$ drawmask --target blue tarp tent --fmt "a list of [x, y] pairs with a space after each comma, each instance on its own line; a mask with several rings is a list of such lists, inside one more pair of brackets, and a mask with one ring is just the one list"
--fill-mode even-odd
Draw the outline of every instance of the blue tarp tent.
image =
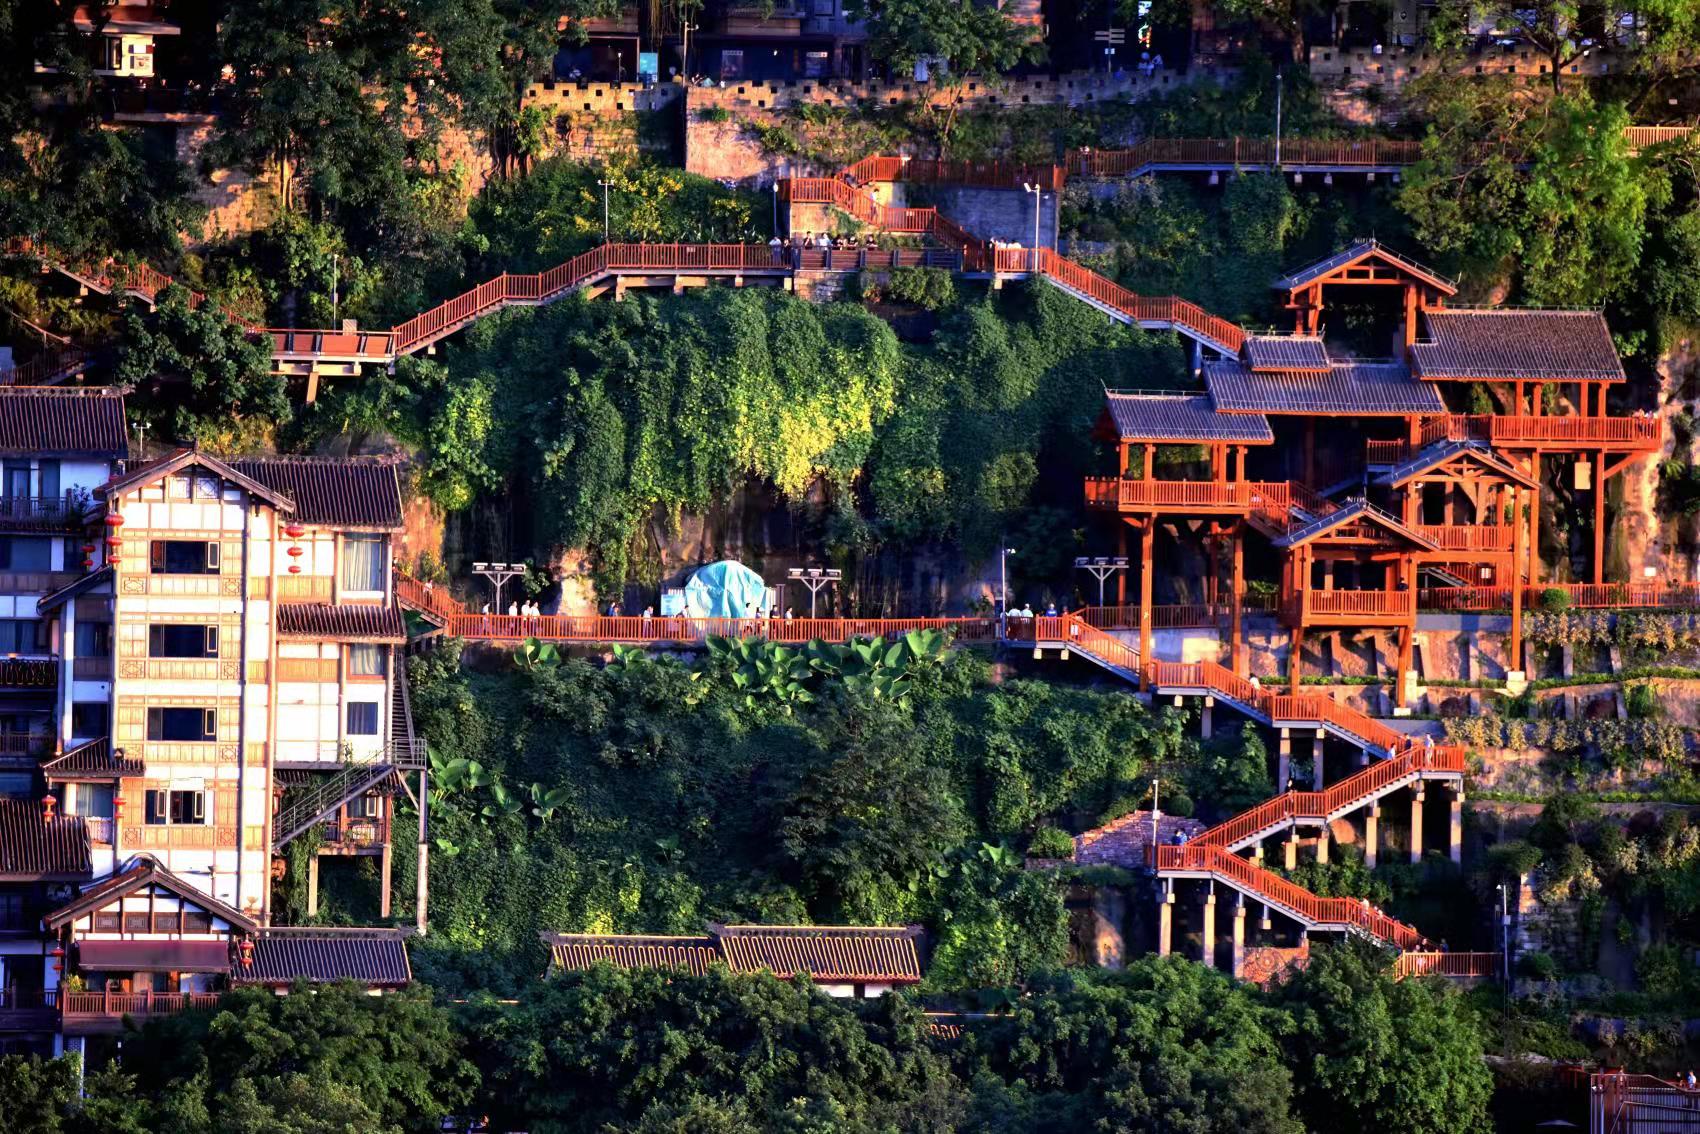
[[721, 561], [698, 569], [686, 584], [684, 590], [684, 615], [696, 617], [748, 618], [766, 615], [769, 598], [767, 586], [759, 574], [735, 561]]

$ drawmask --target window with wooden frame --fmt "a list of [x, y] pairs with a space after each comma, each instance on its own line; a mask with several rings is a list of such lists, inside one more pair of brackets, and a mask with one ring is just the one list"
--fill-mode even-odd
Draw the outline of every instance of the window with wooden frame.
[[374, 644], [350, 644], [346, 649], [347, 677], [356, 680], [383, 680], [386, 674], [386, 647]]
[[174, 742], [211, 742], [217, 739], [217, 710], [212, 708], [190, 708], [150, 707], [147, 711], [147, 739], [151, 741]]
[[207, 820], [206, 809], [206, 794], [204, 790], [150, 789], [145, 792], [145, 823], [150, 826], [205, 825]]
[[155, 658], [217, 658], [219, 651], [219, 627], [215, 625], [163, 625], [155, 624], [148, 627], [149, 656]]
[[150, 574], [218, 574], [221, 562], [221, 545], [216, 542], [191, 540], [152, 540], [150, 544]]

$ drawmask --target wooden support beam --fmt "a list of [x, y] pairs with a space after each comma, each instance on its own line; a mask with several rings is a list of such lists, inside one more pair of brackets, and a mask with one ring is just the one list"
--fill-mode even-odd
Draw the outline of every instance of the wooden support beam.
[[1242, 677], [1246, 675], [1245, 653], [1242, 629], [1242, 612], [1244, 585], [1244, 567], [1243, 560], [1245, 523], [1241, 521], [1235, 524], [1233, 535], [1231, 594], [1231, 662], [1234, 672]]
[[1508, 489], [1512, 506], [1513, 541], [1512, 564], [1510, 573], [1511, 601], [1511, 627], [1509, 647], [1509, 668], [1511, 672], [1521, 672], [1523, 595], [1524, 589], [1524, 565], [1527, 548], [1526, 539], [1527, 529], [1522, 521], [1520, 505], [1521, 491], [1514, 485]]
[[1605, 526], [1607, 482], [1600, 474], [1600, 462], [1596, 461], [1596, 478], [1593, 490], [1593, 549], [1592, 582], [1597, 585], [1603, 583], [1605, 538]]
[[1153, 660], [1152, 646], [1153, 566], [1154, 541], [1156, 526], [1154, 520], [1146, 523], [1141, 534], [1141, 568], [1139, 625], [1140, 629], [1140, 686], [1142, 691], [1149, 689], [1150, 664]]
[[1289, 692], [1295, 696], [1299, 691], [1303, 633], [1302, 626], [1296, 625], [1292, 627], [1288, 662], [1289, 680]]
[[[1118, 525], [1117, 540], [1117, 556], [1125, 561], [1128, 554], [1128, 524]], [[1125, 606], [1127, 601], [1126, 570], [1116, 572], [1116, 600], [1118, 606]]]

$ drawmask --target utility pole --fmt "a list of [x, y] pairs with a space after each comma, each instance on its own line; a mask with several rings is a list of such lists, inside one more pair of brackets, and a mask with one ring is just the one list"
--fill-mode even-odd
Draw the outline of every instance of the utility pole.
[[608, 243], [610, 238], [609, 209], [609, 190], [613, 183], [611, 180], [598, 178], [598, 184], [602, 187], [603, 193], [604, 215], [604, 244]]
[[1276, 172], [1280, 173], [1281, 159], [1282, 118], [1283, 78], [1283, 70], [1277, 67], [1277, 95], [1275, 117], [1275, 149], [1274, 153]]
[[1041, 270], [1040, 259], [1041, 237], [1040, 239], [1043, 185], [1023, 182], [1023, 189], [1034, 196], [1035, 201], [1033, 246], [1031, 271], [1034, 276], [1039, 275]]

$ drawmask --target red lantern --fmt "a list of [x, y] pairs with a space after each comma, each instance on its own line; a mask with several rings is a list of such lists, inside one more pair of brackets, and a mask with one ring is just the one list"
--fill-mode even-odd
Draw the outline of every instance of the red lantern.
[[106, 538], [106, 543], [108, 547], [115, 550], [121, 548], [122, 544], [122, 537], [115, 534]]
[[298, 540], [303, 536], [306, 530], [304, 526], [297, 522], [292, 522], [284, 527], [285, 534], [291, 539]]
[[254, 945], [251, 939], [243, 938], [239, 945], [240, 960], [244, 968], [252, 968], [254, 952]]
[[54, 816], [54, 812], [58, 802], [56, 798], [50, 794], [44, 796], [42, 803], [44, 816], [44, 821], [50, 822]]
[[94, 564], [93, 558], [89, 556], [85, 556], [82, 564], [85, 570], [89, 570], [93, 568]]
[[123, 526], [125, 522], [121, 514], [115, 513], [109, 513], [105, 519], [106, 525], [115, 529]]
[[85, 554], [92, 554], [97, 548], [93, 542], [83, 544], [82, 549]]
[[302, 569], [299, 564], [292, 563], [287, 567], [287, 572], [292, 575], [296, 575], [300, 574]]
[[292, 545], [287, 549], [287, 553], [292, 557], [299, 557], [304, 554], [304, 549], [297, 545]]

